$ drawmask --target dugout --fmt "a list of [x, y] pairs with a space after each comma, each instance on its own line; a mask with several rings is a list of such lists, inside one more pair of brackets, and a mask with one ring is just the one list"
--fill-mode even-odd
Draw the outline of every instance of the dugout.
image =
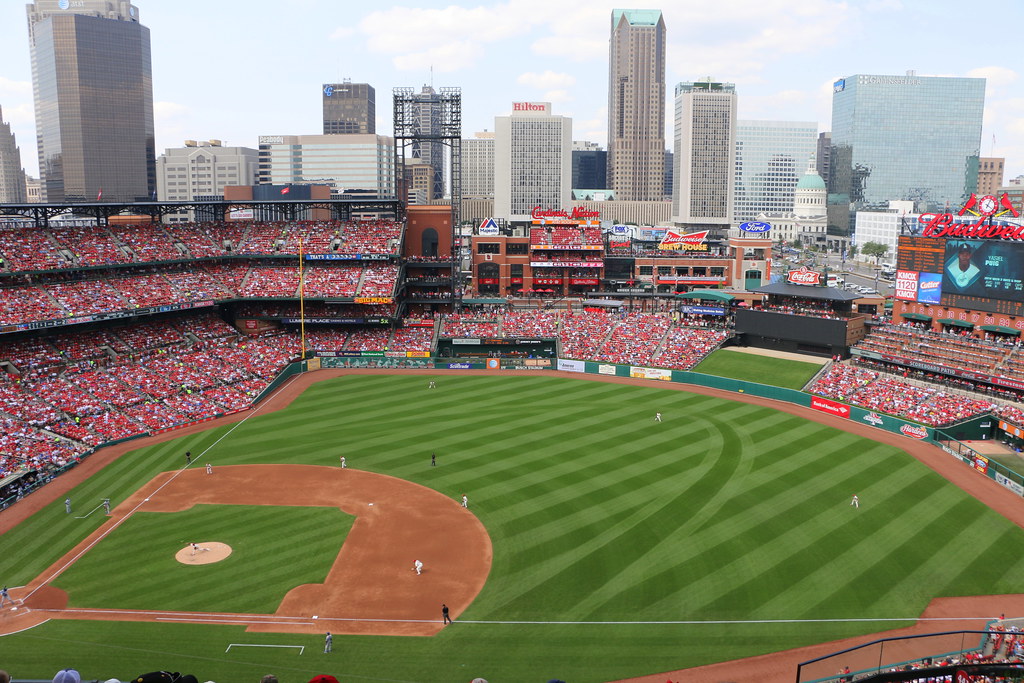
[[439, 338], [437, 344], [437, 356], [444, 358], [557, 358], [557, 341], [552, 338]]

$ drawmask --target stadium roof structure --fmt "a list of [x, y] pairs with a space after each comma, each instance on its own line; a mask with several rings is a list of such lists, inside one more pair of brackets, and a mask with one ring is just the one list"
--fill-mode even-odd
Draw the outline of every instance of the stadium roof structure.
[[912, 320], [927, 322], [931, 321], [933, 317], [924, 314], [909, 312], [899, 314], [904, 318]]
[[967, 328], [973, 328], [975, 324], [965, 321], [963, 321], [950, 318], [944, 318], [937, 320], [940, 324], [957, 326]]
[[734, 301], [736, 297], [725, 292], [714, 290], [697, 290], [675, 295], [677, 299], [713, 300], [727, 302]]
[[861, 295], [834, 288], [792, 284], [784, 282], [778, 282], [753, 290], [752, 292], [773, 295], [798, 297], [835, 302], [850, 302], [862, 298]]
[[[1021, 334], [1021, 330], [999, 325], [983, 325], [979, 328], [986, 331], [1019, 336]], [[907, 317], [905, 313], [903, 317]]]

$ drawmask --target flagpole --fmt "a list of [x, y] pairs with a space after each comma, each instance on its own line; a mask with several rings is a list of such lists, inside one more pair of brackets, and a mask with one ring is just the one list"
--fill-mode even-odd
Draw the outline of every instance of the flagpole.
[[299, 267], [299, 288], [300, 310], [300, 329], [301, 351], [301, 360], [306, 360], [305, 327], [304, 302], [303, 253], [303, 244], [301, 232], [299, 234], [299, 247], [298, 251]]

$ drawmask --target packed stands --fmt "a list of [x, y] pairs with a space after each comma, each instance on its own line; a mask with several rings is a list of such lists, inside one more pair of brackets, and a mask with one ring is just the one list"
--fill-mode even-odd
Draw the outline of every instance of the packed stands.
[[118, 311], [128, 309], [129, 305], [122, 295], [105, 280], [96, 279], [70, 282], [48, 284], [44, 287], [45, 291], [67, 311], [66, 315], [77, 316], [113, 311]]
[[603, 241], [600, 228], [594, 227], [579, 228], [559, 226], [535, 226], [530, 228], [530, 245], [539, 248], [548, 247], [554, 249], [571, 249], [583, 247], [603, 247]]
[[562, 355], [567, 358], [580, 359], [594, 359], [597, 350], [611, 331], [616, 321], [612, 315], [603, 311], [585, 311], [580, 313], [562, 315], [560, 320], [559, 335]]
[[67, 317], [67, 311], [59, 305], [39, 287], [8, 286], [0, 288], [0, 325], [4, 325], [40, 321], [60, 319]]
[[306, 342], [307, 348], [317, 351], [339, 351], [343, 349], [350, 333], [344, 329], [317, 326], [306, 329]]
[[593, 358], [594, 360], [614, 363], [646, 366], [651, 365], [654, 353], [663, 340], [671, 324], [670, 320], [666, 316], [644, 313], [631, 313], [613, 328], [611, 334], [597, 350]]
[[509, 337], [555, 338], [558, 333], [559, 316], [557, 312], [548, 310], [528, 310], [524, 311], [509, 311], [504, 314], [502, 325], [502, 335]]
[[139, 224], [130, 226], [118, 225], [110, 225], [110, 231], [118, 241], [128, 246], [135, 256], [134, 261], [145, 262], [179, 260], [184, 258], [183, 254], [176, 248], [172, 238], [160, 225], [148, 224]]
[[388, 350], [388, 338], [390, 329], [385, 327], [379, 328], [357, 328], [350, 333], [344, 349], [348, 351], [383, 351]]
[[355, 297], [363, 269], [359, 267], [345, 266], [324, 266], [304, 269], [304, 294], [305, 298]]
[[495, 337], [499, 336], [501, 316], [496, 314], [477, 313], [447, 314], [442, 320], [440, 333], [441, 337], [463, 337], [467, 338], [484, 337]]
[[211, 235], [209, 230], [203, 228], [198, 224], [168, 224], [163, 227], [171, 235], [173, 239], [185, 246], [192, 259], [221, 257], [225, 255], [225, 250], [221, 242], [215, 242], [215, 238]]
[[390, 297], [394, 295], [399, 271], [399, 267], [395, 265], [372, 265], [364, 268], [359, 295], [363, 297]]
[[189, 270], [187, 271], [170, 271], [162, 273], [168, 282], [173, 286], [177, 293], [176, 301], [182, 302], [207, 300], [214, 301], [235, 297], [234, 293], [228, 290], [224, 285], [205, 270]]
[[64, 268], [70, 265], [64, 255], [60, 253], [57, 245], [45, 230], [37, 228], [20, 228], [0, 228], [0, 253], [3, 257], [5, 269], [13, 272]]
[[242, 297], [295, 297], [299, 294], [298, 266], [273, 266], [275, 267], [253, 268], [236, 291]]
[[389, 345], [389, 349], [393, 351], [418, 352], [430, 352], [434, 328], [432, 327], [401, 327], [393, 331]]
[[97, 266], [128, 263], [134, 261], [129, 254], [114, 238], [105, 228], [94, 226], [87, 227], [75, 226], [50, 227], [51, 233], [55, 241], [74, 255], [78, 266]]
[[359, 221], [342, 223], [340, 227], [342, 241], [338, 249], [339, 252], [347, 254], [397, 254], [397, 248], [400, 242], [403, 228], [401, 223], [390, 220], [383, 220]]
[[652, 366], [683, 370], [690, 370], [725, 341], [729, 337], [729, 332], [722, 330], [683, 327], [679, 327], [671, 330], [662, 346], [654, 356], [651, 362]]

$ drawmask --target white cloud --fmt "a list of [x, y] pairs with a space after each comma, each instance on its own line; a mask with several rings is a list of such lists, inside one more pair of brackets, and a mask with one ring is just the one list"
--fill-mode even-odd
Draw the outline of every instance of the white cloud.
[[515, 81], [519, 84], [539, 89], [560, 88], [567, 88], [573, 86], [576, 82], [576, 78], [569, 74], [562, 72], [560, 73], [549, 70], [540, 73], [528, 72], [520, 74]]
[[543, 101], [555, 103], [564, 103], [571, 102], [573, 98], [569, 91], [562, 89], [557, 89], [553, 90], [549, 90], [543, 94]]
[[0, 97], [6, 99], [13, 96], [23, 97], [26, 96], [31, 97], [32, 93], [32, 85], [30, 81], [19, 81], [0, 76]]
[[182, 117], [190, 111], [188, 107], [179, 103], [164, 101], [154, 102], [154, 117], [157, 122], [161, 122]]
[[470, 65], [482, 56], [483, 50], [480, 45], [469, 42], [449, 42], [436, 45], [427, 51], [395, 55], [392, 59], [393, 66], [400, 71], [419, 71], [426, 73], [430, 68], [439, 73], [452, 73]]
[[353, 36], [357, 33], [354, 28], [350, 26], [339, 26], [329, 35], [329, 39], [336, 40]]

